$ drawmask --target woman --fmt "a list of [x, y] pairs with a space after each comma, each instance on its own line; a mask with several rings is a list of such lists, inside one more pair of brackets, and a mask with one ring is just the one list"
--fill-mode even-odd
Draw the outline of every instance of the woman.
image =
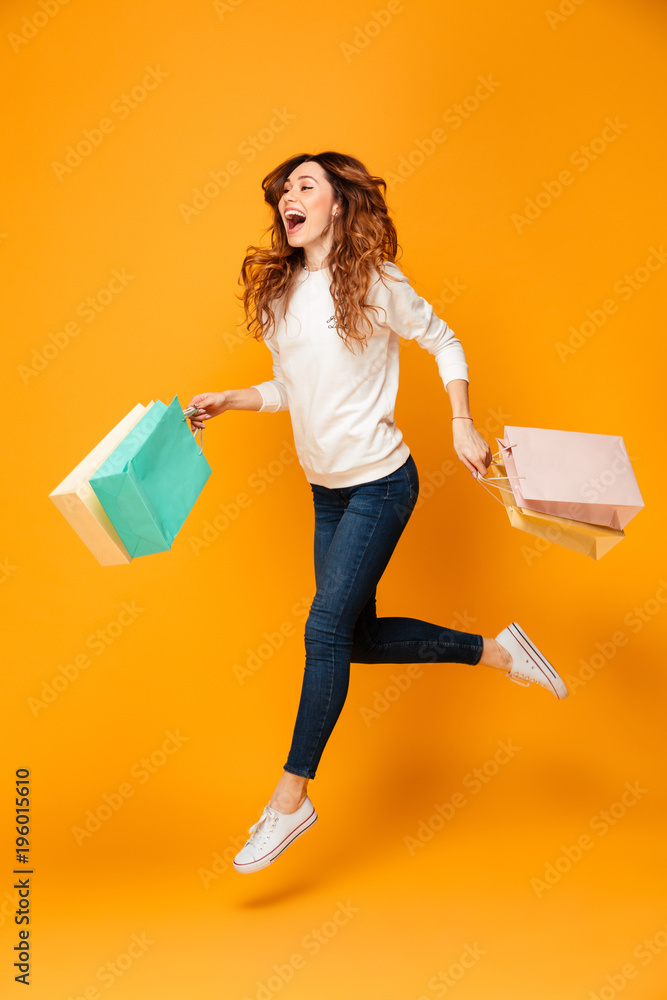
[[492, 456], [488, 445], [475, 428], [469, 411], [467, 364], [461, 343], [428, 303], [415, 292], [395, 262], [398, 239], [385, 202], [386, 184], [352, 156], [328, 152], [290, 157], [262, 181], [266, 201], [273, 211], [270, 248], [249, 247], [241, 269], [242, 297], [249, 331], [267, 344], [272, 356], [274, 379], [243, 389], [194, 395], [188, 405], [199, 408], [190, 421], [194, 434], [213, 417], [231, 408], [271, 413], [289, 408], [298, 458], [312, 489], [315, 521], [314, 547], [316, 590], [305, 629], [306, 663], [290, 752], [274, 792], [233, 863], [238, 872], [253, 872], [268, 866], [318, 819], [306, 790], [347, 697], [350, 662], [379, 663], [452, 662], [488, 665], [520, 683], [536, 682], [563, 699], [568, 692], [561, 678], [514, 621], [492, 639], [408, 618], [376, 618], [375, 589], [418, 499], [418, 470], [393, 416], [398, 383], [398, 336], [413, 339], [434, 355], [452, 405], [453, 450], [473, 477], [485, 475]]

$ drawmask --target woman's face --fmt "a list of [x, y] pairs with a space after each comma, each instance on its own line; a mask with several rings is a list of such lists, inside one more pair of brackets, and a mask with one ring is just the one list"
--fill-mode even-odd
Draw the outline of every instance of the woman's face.
[[[324, 229], [331, 221], [335, 210], [339, 210], [332, 187], [319, 163], [312, 161], [305, 161], [297, 166], [287, 179], [278, 205], [289, 244], [293, 247], [325, 247], [321, 237]], [[331, 229], [328, 235], [329, 245], [331, 241]]]

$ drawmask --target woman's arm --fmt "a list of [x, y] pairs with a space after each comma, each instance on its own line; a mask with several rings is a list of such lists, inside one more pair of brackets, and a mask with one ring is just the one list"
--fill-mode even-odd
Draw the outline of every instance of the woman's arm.
[[263, 403], [263, 398], [259, 390], [254, 387], [226, 390], [216, 393], [203, 393], [193, 396], [185, 408], [197, 406], [201, 412], [190, 419], [193, 432], [205, 426], [205, 421], [229, 409], [247, 410], [258, 411]]
[[453, 444], [458, 457], [474, 477], [478, 475], [485, 476], [492, 457], [491, 451], [487, 443], [476, 430], [471, 417], [468, 397], [469, 387], [468, 381], [463, 379], [453, 379], [447, 383], [445, 387], [450, 399], [453, 414], [452, 423]]
[[485, 475], [492, 458], [489, 446], [474, 427], [470, 415], [468, 396], [468, 367], [462, 343], [444, 320], [437, 316], [430, 304], [413, 289], [407, 278], [396, 264], [390, 262], [387, 269], [402, 280], [391, 282], [389, 288], [379, 281], [374, 284], [368, 297], [386, 311], [385, 323], [402, 337], [415, 340], [435, 357], [442, 380], [451, 402], [453, 415], [452, 430], [455, 451], [472, 476]]
[[260, 392], [255, 386], [251, 387], [226, 391], [228, 399], [227, 404], [227, 409], [249, 410], [256, 411], [260, 409], [263, 403], [263, 398]]
[[469, 390], [468, 388], [469, 384], [467, 380], [463, 379], [453, 379], [447, 383], [445, 387], [450, 399], [452, 411], [454, 417], [471, 417], [470, 411], [468, 394]]

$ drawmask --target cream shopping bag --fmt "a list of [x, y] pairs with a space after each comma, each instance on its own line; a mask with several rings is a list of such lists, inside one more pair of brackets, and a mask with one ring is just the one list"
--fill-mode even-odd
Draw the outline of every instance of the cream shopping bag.
[[147, 406], [137, 404], [99, 443], [49, 495], [58, 509], [101, 565], [116, 565], [132, 562], [130, 555], [89, 483], [89, 478], [101, 465], [153, 404], [152, 400]]

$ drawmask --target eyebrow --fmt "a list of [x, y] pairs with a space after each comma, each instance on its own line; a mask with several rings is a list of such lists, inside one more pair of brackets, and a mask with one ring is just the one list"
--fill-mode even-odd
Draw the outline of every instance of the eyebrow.
[[[311, 179], [315, 181], [317, 179], [309, 175], [301, 175], [296, 179], [298, 180], [305, 179], [303, 178]], [[285, 184], [289, 183], [289, 179], [287, 179], [284, 184], [283, 186], [285, 186]]]

